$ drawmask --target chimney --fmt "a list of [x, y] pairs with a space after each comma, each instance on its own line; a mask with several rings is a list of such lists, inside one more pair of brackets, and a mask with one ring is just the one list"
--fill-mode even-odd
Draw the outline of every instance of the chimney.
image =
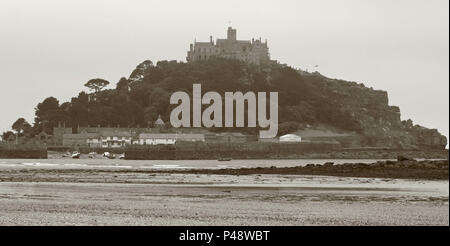
[[210, 38], [210, 43], [213, 44], [213, 40], [211, 35]]

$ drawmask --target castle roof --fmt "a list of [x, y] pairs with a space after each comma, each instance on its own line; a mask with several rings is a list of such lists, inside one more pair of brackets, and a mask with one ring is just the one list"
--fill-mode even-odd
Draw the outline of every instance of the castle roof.
[[196, 40], [195, 45], [198, 46], [212, 46], [214, 45], [210, 42], [197, 42]]

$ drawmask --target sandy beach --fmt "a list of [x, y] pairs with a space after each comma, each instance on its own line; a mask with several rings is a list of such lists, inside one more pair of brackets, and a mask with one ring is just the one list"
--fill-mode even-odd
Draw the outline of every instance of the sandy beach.
[[[436, 225], [449, 225], [449, 180], [418, 180], [375, 178], [362, 178], [298, 175], [263, 174], [247, 175], [227, 175], [172, 173], [158, 173], [98, 170], [87, 172], [69, 171], [51, 171], [47, 168], [41, 172], [29, 170], [12, 171], [4, 168], [0, 173], [0, 225], [249, 225]], [[6, 180], [7, 176], [14, 176], [15, 180]]]

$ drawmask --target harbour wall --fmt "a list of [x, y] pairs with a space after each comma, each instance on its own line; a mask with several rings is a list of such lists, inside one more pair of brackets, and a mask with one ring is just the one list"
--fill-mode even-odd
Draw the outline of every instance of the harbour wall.
[[241, 159], [261, 159], [284, 158], [296, 158], [308, 153], [323, 153], [336, 151], [340, 149], [340, 145], [335, 143], [250, 143], [178, 143], [174, 145], [140, 146], [131, 146], [125, 150], [125, 159], [130, 160], [181, 160], [204, 159], [220, 159], [224, 158]]

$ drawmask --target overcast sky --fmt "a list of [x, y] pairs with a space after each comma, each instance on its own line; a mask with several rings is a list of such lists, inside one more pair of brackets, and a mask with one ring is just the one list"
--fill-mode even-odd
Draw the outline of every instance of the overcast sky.
[[403, 119], [411, 118], [414, 122], [440, 131], [448, 137], [449, 113], [449, 0], [273, 0], [269, 1], [257, 0], [196, 1], [192, 0], [176, 1], [128, 0], [124, 1], [74, 0], [70, 1], [54, 0], [0, 0], [0, 132], [7, 130], [18, 117], [25, 117], [31, 124], [34, 120], [34, 107], [46, 97], [53, 96], [63, 102], [78, 94], [89, 79], [100, 77], [109, 80], [113, 85], [123, 76], [128, 77], [137, 64], [147, 59], [155, 62], [163, 59], [184, 61], [190, 44], [194, 39], [208, 41], [210, 35], [216, 37], [226, 37], [226, 29], [230, 21], [237, 30], [238, 39], [267, 38], [272, 58], [297, 68], [312, 70], [318, 64], [318, 71], [328, 77], [360, 82], [367, 86], [388, 91], [390, 104], [400, 106]]

